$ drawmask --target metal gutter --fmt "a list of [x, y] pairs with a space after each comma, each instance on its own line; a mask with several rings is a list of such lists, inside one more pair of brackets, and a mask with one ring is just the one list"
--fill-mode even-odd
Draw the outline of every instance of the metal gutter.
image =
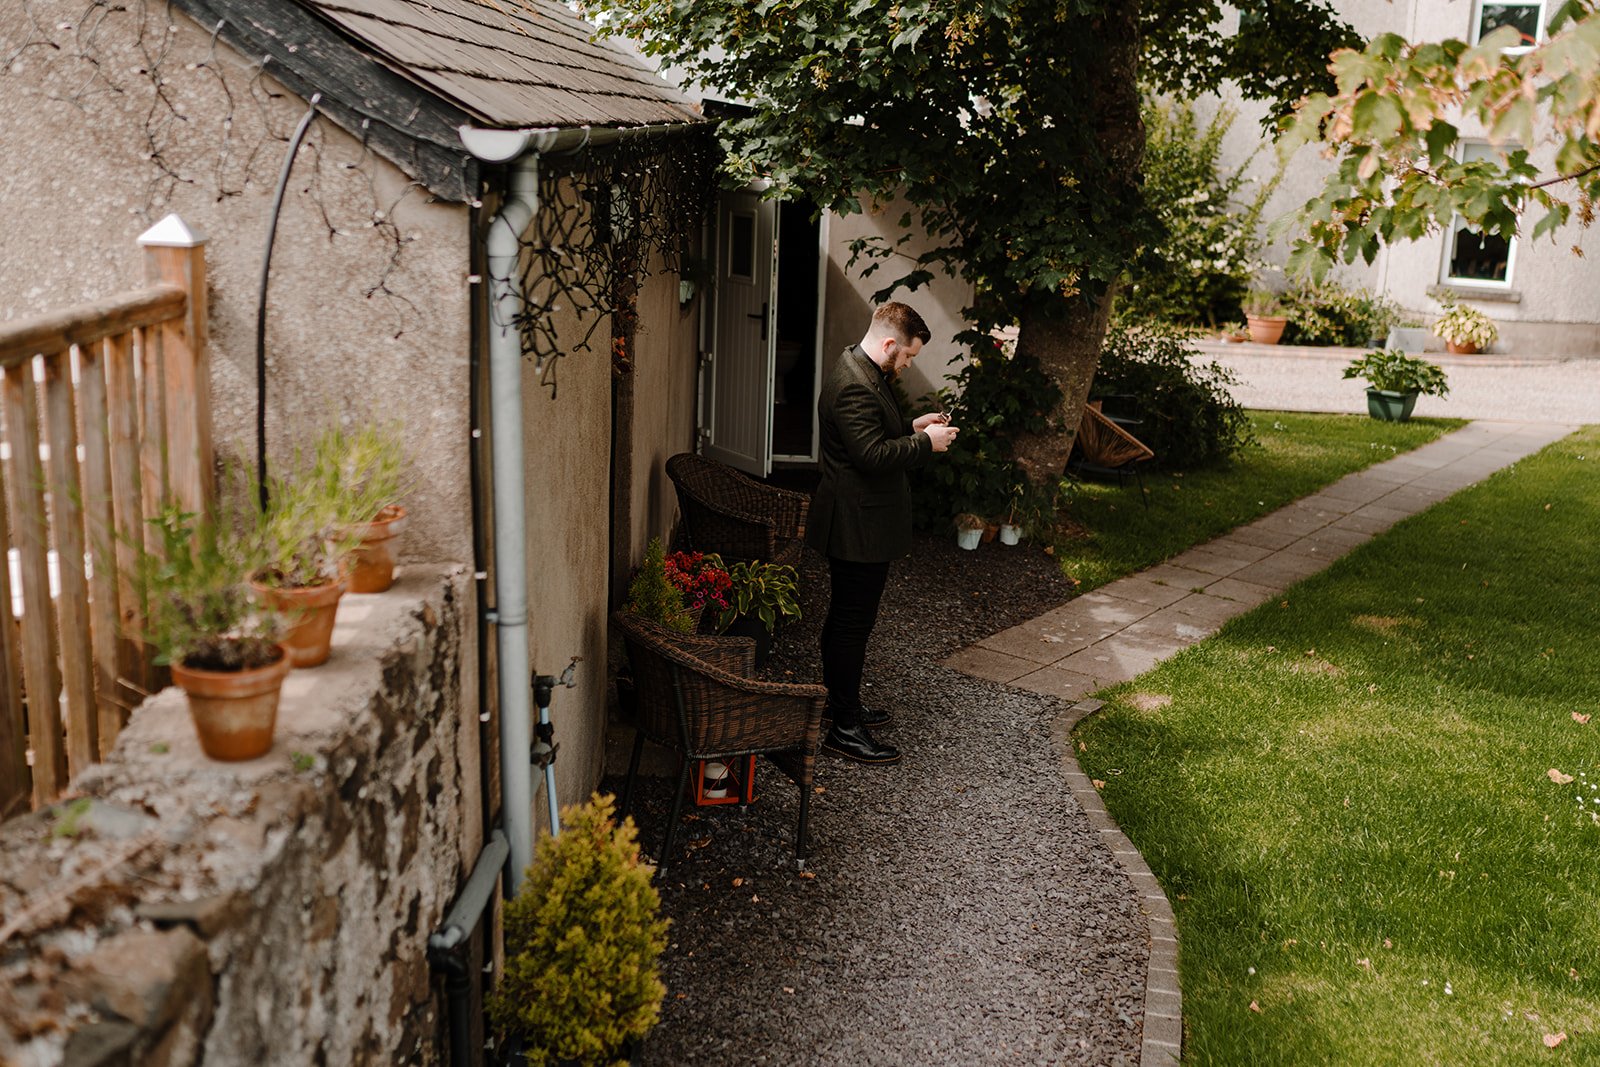
[[526, 544], [526, 487], [523, 419], [522, 346], [516, 320], [524, 305], [518, 284], [520, 239], [538, 211], [539, 163], [544, 155], [563, 155], [623, 141], [673, 135], [700, 128], [698, 122], [625, 127], [574, 127], [507, 130], [461, 126], [458, 131], [465, 148], [482, 163], [506, 164], [505, 196], [485, 235], [488, 294], [488, 363], [493, 512], [495, 612], [484, 620], [496, 624], [502, 818], [508, 845], [506, 895], [515, 895], [533, 855], [531, 670], [528, 634], [528, 568]]

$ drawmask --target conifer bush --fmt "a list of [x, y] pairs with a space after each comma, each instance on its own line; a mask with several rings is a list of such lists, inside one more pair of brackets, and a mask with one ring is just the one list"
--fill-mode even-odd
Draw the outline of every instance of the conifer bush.
[[695, 630], [697, 615], [687, 608], [683, 594], [668, 577], [665, 564], [665, 552], [660, 538], [652, 538], [648, 546], [644, 561], [630, 583], [625, 609], [677, 632], [689, 633]]
[[540, 838], [525, 881], [505, 911], [506, 973], [487, 1004], [491, 1019], [503, 1035], [521, 1037], [529, 1066], [572, 1061], [587, 1066], [623, 1062], [625, 1045], [643, 1038], [657, 1021], [665, 990], [658, 960], [665, 947], [668, 921], [659, 916], [660, 899], [647, 866], [641, 862], [632, 818], [615, 825], [613, 797], [596, 793], [589, 803], [564, 809], [561, 834]]

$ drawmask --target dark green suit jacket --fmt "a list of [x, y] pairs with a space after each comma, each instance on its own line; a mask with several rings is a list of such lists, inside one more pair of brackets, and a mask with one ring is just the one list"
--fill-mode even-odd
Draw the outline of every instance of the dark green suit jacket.
[[886, 379], [857, 344], [844, 351], [818, 397], [821, 481], [811, 503], [807, 523], [807, 543], [829, 557], [855, 562], [887, 562], [910, 553], [912, 526], [911, 493], [906, 471], [925, 463], [932, 454], [932, 442], [926, 433], [914, 432], [901, 413]]

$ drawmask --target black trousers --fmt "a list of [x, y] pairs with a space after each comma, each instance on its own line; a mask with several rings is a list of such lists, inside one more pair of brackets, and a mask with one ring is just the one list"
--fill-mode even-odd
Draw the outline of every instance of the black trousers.
[[820, 639], [824, 683], [828, 690], [829, 715], [837, 725], [852, 726], [859, 722], [861, 707], [860, 689], [868, 639], [874, 627], [890, 564], [853, 562], [829, 557], [831, 601]]

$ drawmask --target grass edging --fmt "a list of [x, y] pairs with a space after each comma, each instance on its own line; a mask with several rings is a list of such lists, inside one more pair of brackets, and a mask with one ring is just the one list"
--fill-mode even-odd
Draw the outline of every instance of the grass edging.
[[1145, 1002], [1141, 1025], [1141, 1067], [1180, 1063], [1182, 1042], [1182, 996], [1179, 982], [1177, 928], [1171, 903], [1142, 855], [1112, 818], [1092, 780], [1081, 770], [1075, 755], [1072, 732], [1082, 720], [1105, 706], [1100, 700], [1088, 698], [1070, 705], [1053, 721], [1050, 734], [1062, 761], [1066, 781], [1086, 820], [1123, 869], [1138, 896], [1141, 910], [1147, 921], [1150, 949], [1145, 981]]

